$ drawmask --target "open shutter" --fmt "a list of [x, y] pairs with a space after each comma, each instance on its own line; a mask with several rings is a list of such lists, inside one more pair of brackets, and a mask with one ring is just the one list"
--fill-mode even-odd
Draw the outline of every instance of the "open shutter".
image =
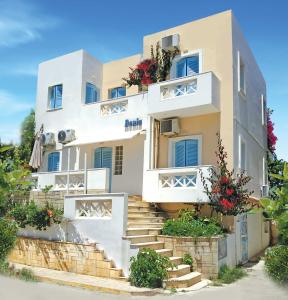
[[99, 148], [96, 148], [94, 154], [94, 167], [97, 168], [102, 168], [102, 152], [101, 150], [103, 149]]
[[188, 57], [187, 60], [187, 76], [192, 76], [190, 75], [198, 74], [199, 72], [199, 55], [193, 55], [195, 56]]
[[177, 64], [176, 77], [178, 78], [186, 76], [186, 59], [183, 59], [177, 62]]
[[186, 154], [186, 158], [185, 165], [188, 166], [197, 166], [198, 164], [198, 140], [196, 139], [185, 140]]
[[185, 165], [185, 141], [180, 141], [175, 143], [175, 167], [184, 167]]

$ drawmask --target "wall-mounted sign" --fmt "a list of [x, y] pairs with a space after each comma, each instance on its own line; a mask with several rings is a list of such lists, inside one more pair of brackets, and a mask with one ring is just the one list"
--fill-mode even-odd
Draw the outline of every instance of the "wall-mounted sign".
[[125, 129], [126, 131], [131, 130], [138, 130], [142, 129], [142, 119], [137, 118], [137, 119], [130, 120], [128, 119], [125, 120]]

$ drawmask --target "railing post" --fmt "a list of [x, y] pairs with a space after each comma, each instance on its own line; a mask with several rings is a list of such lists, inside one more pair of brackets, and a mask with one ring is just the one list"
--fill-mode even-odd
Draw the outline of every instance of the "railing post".
[[84, 157], [84, 194], [87, 194], [87, 152], [85, 152]]
[[68, 157], [67, 162], [68, 160], [67, 173], [67, 194], [69, 194], [70, 178], [70, 146], [68, 149]]

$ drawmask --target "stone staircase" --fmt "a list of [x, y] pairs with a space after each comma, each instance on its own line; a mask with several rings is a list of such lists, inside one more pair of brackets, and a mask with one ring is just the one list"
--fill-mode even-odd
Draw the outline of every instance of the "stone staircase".
[[157, 240], [157, 235], [161, 234], [161, 230], [165, 217], [162, 212], [157, 212], [155, 208], [149, 203], [143, 202], [141, 196], [130, 196], [128, 203], [128, 226], [126, 236], [122, 239], [127, 239], [131, 241], [131, 248], [136, 248], [141, 249], [146, 248], [153, 249], [158, 253], [169, 258], [171, 262], [176, 266], [168, 269], [168, 278], [164, 283], [167, 288], [187, 288], [201, 281], [201, 274], [197, 272], [191, 272], [189, 265], [183, 264], [182, 257], [173, 257], [173, 249], [166, 249], [164, 244], [165, 243]]

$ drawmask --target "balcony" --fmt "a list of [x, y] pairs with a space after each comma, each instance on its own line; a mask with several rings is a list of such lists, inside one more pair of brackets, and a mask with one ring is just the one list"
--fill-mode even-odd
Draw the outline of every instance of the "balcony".
[[198, 166], [196, 167], [173, 168], [149, 170], [145, 172], [143, 195], [144, 200], [151, 202], [170, 203], [176, 202], [189, 203], [205, 203], [209, 201], [207, 195], [205, 194], [200, 174], [200, 169], [206, 178], [209, 174], [209, 170], [213, 166]]
[[109, 189], [109, 169], [102, 168], [100, 169], [89, 169], [85, 172], [84, 170], [65, 172], [41, 172], [32, 174], [32, 178], [35, 183], [35, 191], [40, 191], [44, 188], [48, 186], [53, 186], [51, 191], [68, 191], [83, 190], [83, 192], [87, 190], [100, 191], [107, 192]]
[[219, 85], [219, 81], [211, 71], [193, 76], [185, 77], [171, 80], [149, 86], [148, 97], [148, 114], [155, 117], [163, 118], [177, 116], [181, 117], [219, 112], [220, 108]]

